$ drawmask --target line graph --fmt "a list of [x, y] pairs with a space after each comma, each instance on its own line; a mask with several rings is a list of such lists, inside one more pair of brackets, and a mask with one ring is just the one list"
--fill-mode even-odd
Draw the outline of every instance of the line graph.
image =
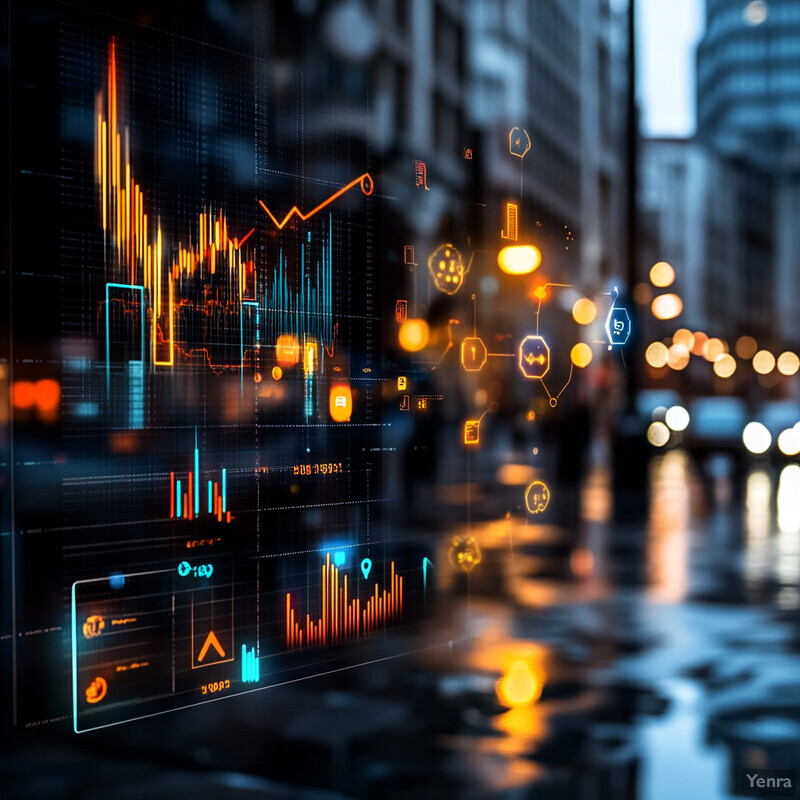
[[361, 190], [365, 196], [371, 195], [374, 188], [374, 183], [369, 173], [365, 173], [360, 176], [349, 183], [330, 196], [310, 211], [304, 214], [295, 204], [280, 222], [268, 207], [263, 201], [259, 200], [259, 204], [272, 221], [278, 230], [282, 230], [294, 215], [305, 221], [309, 219], [355, 186], [360, 184]]

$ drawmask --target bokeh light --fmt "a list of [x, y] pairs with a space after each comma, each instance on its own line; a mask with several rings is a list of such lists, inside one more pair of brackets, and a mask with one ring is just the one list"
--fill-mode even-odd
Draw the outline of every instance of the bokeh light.
[[411, 352], [416, 352], [422, 350], [427, 344], [429, 336], [429, 328], [427, 322], [423, 319], [407, 319], [400, 327], [398, 334], [398, 339], [401, 346], [404, 350]]
[[708, 335], [701, 331], [694, 332], [694, 339], [692, 348], [690, 348], [692, 354], [699, 357], [703, 355], [705, 346], [709, 339]]
[[587, 298], [579, 298], [574, 304], [572, 308], [572, 314], [573, 318], [578, 324], [585, 325], [591, 324], [596, 319], [597, 309], [595, 303], [591, 300]]
[[744, 21], [749, 27], [757, 26], [766, 21], [768, 14], [768, 7], [765, 0], [751, 0], [745, 7], [742, 13]]
[[797, 354], [791, 351], [788, 351], [781, 353], [777, 360], [777, 367], [780, 373], [786, 376], [791, 376], [797, 373], [800, 368], [800, 358], [798, 358]]
[[12, 393], [14, 406], [19, 409], [24, 409], [31, 408], [35, 402], [35, 395], [34, 384], [29, 381], [16, 381], [13, 385]]
[[735, 373], [737, 366], [737, 361], [729, 354], [723, 353], [718, 356], [714, 362], [713, 368], [716, 375], [721, 378], [729, 378]]
[[675, 272], [672, 266], [667, 262], [663, 261], [659, 261], [650, 269], [650, 280], [653, 285], [659, 288], [664, 288], [669, 286], [674, 282], [675, 276]]
[[289, 334], [282, 334], [277, 337], [275, 352], [276, 358], [279, 365], [284, 368], [289, 368], [294, 366], [298, 363], [300, 356], [300, 347], [298, 339], [294, 336]]
[[705, 344], [703, 348], [703, 357], [709, 362], [714, 363], [720, 355], [727, 353], [727, 347], [723, 341], [715, 337], [711, 337]]
[[668, 358], [667, 362], [668, 366], [674, 370], [684, 370], [689, 363], [690, 359], [690, 354], [688, 349], [685, 345], [677, 344], [673, 344], [668, 349]]
[[592, 348], [587, 344], [582, 342], [576, 344], [572, 349], [570, 355], [571, 360], [574, 365], [580, 368], [584, 368], [591, 363], [593, 357]]
[[517, 659], [512, 662], [496, 684], [496, 691], [499, 701], [505, 706], [511, 708], [533, 704], [540, 698], [544, 684], [543, 675], [537, 671], [526, 661], [522, 659]]
[[502, 271], [510, 275], [525, 275], [533, 272], [541, 265], [542, 259], [541, 252], [537, 247], [529, 245], [506, 246], [498, 252], [497, 260], [498, 265]]
[[758, 349], [757, 341], [751, 336], [747, 335], [743, 335], [738, 338], [735, 345], [736, 354], [743, 359], [752, 359]]
[[768, 375], [775, 367], [776, 361], [774, 356], [769, 350], [760, 350], [755, 355], [752, 362], [754, 370], [761, 375]]
[[781, 432], [777, 440], [778, 447], [781, 453], [788, 456], [793, 456], [800, 453], [800, 432], [795, 428], [790, 428]]
[[59, 383], [53, 379], [42, 379], [35, 384], [34, 389], [35, 402], [41, 412], [50, 412], [55, 410], [59, 404], [61, 388]]
[[647, 439], [650, 444], [657, 447], [663, 447], [669, 442], [670, 436], [670, 431], [668, 427], [664, 422], [658, 421], [654, 421], [649, 426], [647, 430]]
[[678, 344], [683, 344], [690, 352], [694, 345], [694, 336], [692, 332], [684, 327], [676, 331], [673, 336], [673, 343]]
[[660, 295], [653, 299], [651, 305], [651, 309], [653, 316], [660, 320], [665, 320], [674, 319], [682, 313], [683, 307], [683, 303], [681, 299], [677, 294], [670, 293]]
[[665, 418], [666, 425], [672, 430], [678, 432], [684, 431], [688, 427], [690, 420], [690, 416], [688, 410], [682, 406], [677, 405], [671, 407], [666, 411]]
[[743, 431], [742, 438], [744, 444], [748, 451], [754, 454], [763, 454], [769, 449], [772, 439], [770, 432], [761, 422], [753, 421], [746, 425]]
[[660, 368], [666, 366], [669, 354], [666, 346], [661, 342], [656, 341], [651, 343], [646, 349], [645, 356], [647, 362], [651, 367]]
[[653, 290], [649, 284], [641, 282], [634, 287], [632, 295], [635, 303], [638, 305], [647, 305], [651, 302], [653, 295]]

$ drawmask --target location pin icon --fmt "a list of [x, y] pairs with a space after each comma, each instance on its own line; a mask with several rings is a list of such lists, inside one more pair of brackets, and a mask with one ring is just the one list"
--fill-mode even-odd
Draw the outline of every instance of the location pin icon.
[[367, 557], [362, 560], [361, 565], [361, 570], [364, 576], [365, 580], [368, 579], [371, 569], [372, 565], [372, 561]]

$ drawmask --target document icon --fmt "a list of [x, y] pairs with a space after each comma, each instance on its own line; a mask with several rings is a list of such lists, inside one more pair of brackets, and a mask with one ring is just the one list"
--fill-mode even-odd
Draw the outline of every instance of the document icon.
[[464, 428], [464, 444], [469, 445], [479, 444], [480, 440], [480, 419], [476, 420], [466, 420]]

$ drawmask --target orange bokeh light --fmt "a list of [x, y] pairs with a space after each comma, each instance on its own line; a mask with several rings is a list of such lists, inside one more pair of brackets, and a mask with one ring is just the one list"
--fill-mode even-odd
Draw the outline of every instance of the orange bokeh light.
[[35, 402], [35, 391], [33, 382], [27, 381], [16, 381], [13, 386], [13, 403], [15, 408], [22, 409], [31, 408]]
[[60, 385], [56, 380], [50, 379], [42, 379], [35, 384], [34, 388], [35, 402], [41, 412], [52, 412], [57, 408], [60, 400]]

